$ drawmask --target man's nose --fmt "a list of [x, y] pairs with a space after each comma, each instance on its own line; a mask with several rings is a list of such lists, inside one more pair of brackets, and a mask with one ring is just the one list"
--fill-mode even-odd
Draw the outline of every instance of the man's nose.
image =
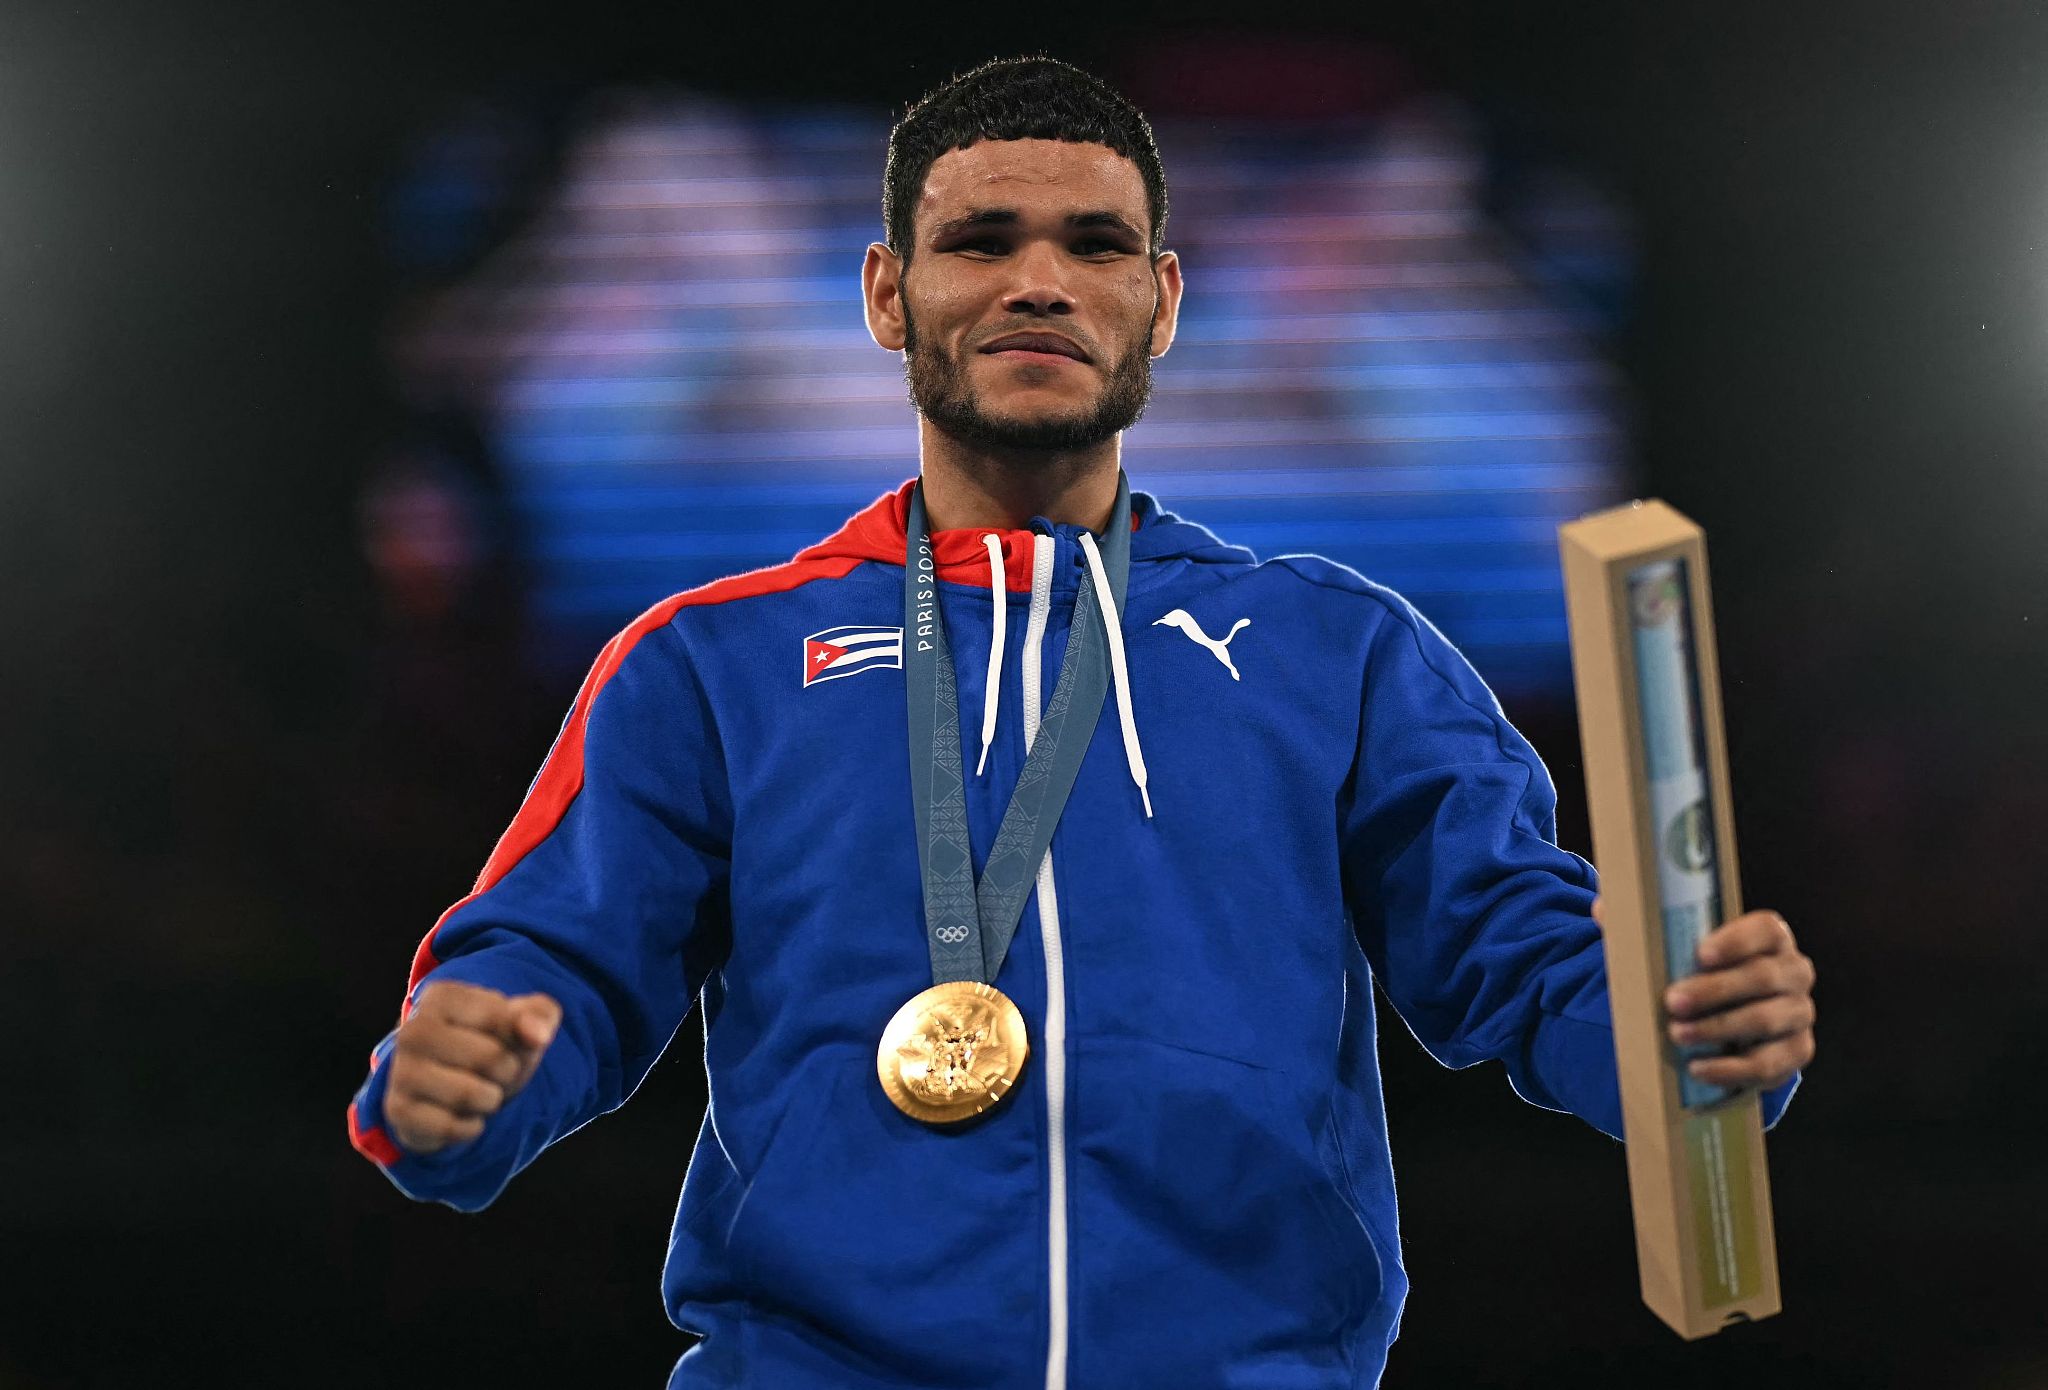
[[1048, 315], [1072, 314], [1075, 304], [1062, 279], [1057, 249], [1048, 244], [1035, 242], [1026, 245], [1012, 261], [1014, 280], [1004, 299], [1005, 307], [1012, 311]]

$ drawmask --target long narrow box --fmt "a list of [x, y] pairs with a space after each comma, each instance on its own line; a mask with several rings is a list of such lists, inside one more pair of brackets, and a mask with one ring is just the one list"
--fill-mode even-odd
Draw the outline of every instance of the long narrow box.
[[1668, 1040], [1662, 996], [1669, 983], [1697, 971], [1696, 946], [1705, 933], [1742, 913], [1729, 778], [1704, 536], [1698, 524], [1653, 498], [1585, 516], [1558, 528], [1623, 1111], [1629, 1179], [1643, 1300], [1657, 1316], [1688, 1340], [1781, 1311], [1776, 1251], [1759, 1103], [1756, 1094], [1701, 1084], [1683, 1065], [1712, 1046], [1678, 1047]]

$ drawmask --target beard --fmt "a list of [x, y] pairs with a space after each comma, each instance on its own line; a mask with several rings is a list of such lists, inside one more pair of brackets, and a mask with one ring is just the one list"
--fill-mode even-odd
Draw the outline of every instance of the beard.
[[903, 305], [905, 321], [905, 373], [913, 406], [939, 430], [965, 445], [989, 451], [1054, 453], [1094, 448], [1138, 421], [1150, 398], [1152, 382], [1148, 349], [1152, 314], [1148, 314], [1132, 335], [1130, 348], [1113, 363], [1093, 407], [1020, 419], [997, 416], [988, 412], [960, 356], [935, 345], [921, 342], [906, 298]]

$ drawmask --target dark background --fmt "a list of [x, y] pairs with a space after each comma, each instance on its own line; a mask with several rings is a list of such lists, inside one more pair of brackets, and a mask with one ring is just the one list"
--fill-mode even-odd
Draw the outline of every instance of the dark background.
[[[0, 25], [0, 728], [0, 1003], [7, 1104], [0, 1136], [0, 1388], [164, 1384], [659, 1384], [688, 1341], [663, 1318], [657, 1274], [703, 1096], [695, 1016], [634, 1103], [547, 1155], [478, 1218], [407, 1202], [345, 1143], [341, 1110], [395, 1012], [413, 945], [474, 874], [546, 750], [571, 690], [521, 675], [505, 616], [488, 605], [429, 642], [382, 622], [355, 525], [364, 469], [395, 411], [380, 335], [395, 293], [376, 227], [382, 183], [409, 135], [467, 93], [572, 93], [603, 81], [662, 78], [736, 96], [822, 95], [894, 106], [983, 58], [1041, 47], [1116, 79], [1155, 32], [1225, 31], [1237, 7], [849, 10], [810, 31], [786, 19], [767, 43], [732, 16], [663, 4], [634, 19], [371, 0], [354, 6], [10, 6]], [[1260, 34], [1371, 36], [1479, 108], [1495, 139], [1594, 169], [1633, 205], [1641, 254], [1635, 316], [1617, 351], [1633, 396], [1637, 495], [1668, 499], [1709, 535], [1746, 905], [1783, 911], [1820, 967], [1820, 1056], [1770, 1148], [1786, 1312], [1686, 1345], [1639, 1305], [1621, 1148], [1577, 1122], [1517, 1102], [1497, 1066], [1445, 1073], [1383, 1012], [1383, 1049], [1412, 1293], [1388, 1386], [2048, 1386], [2041, 1182], [2048, 1141], [2036, 849], [2048, 811], [2045, 367], [2048, 363], [2048, 34], [2036, 6], [1971, 4], [1537, 6], [1465, 0], [1293, 21]], [[1589, 855], [1572, 710], [1510, 707], [1554, 773], [1565, 845]]]

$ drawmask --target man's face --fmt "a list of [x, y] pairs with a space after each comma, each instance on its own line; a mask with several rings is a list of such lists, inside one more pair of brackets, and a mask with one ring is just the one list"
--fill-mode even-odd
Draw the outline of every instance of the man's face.
[[[870, 329], [882, 346], [902, 348], [913, 404], [935, 426], [965, 444], [1003, 450], [1069, 451], [1100, 444], [1135, 422], [1150, 396], [1150, 359], [1171, 344], [1181, 288], [1176, 256], [1166, 252], [1155, 263], [1148, 251], [1150, 221], [1143, 183], [1135, 164], [1103, 145], [1035, 140], [981, 141], [934, 160], [915, 211], [912, 252], [906, 269], [883, 246], [870, 247], [866, 279]], [[1057, 335], [1053, 353], [1005, 346], [1017, 334]]]

